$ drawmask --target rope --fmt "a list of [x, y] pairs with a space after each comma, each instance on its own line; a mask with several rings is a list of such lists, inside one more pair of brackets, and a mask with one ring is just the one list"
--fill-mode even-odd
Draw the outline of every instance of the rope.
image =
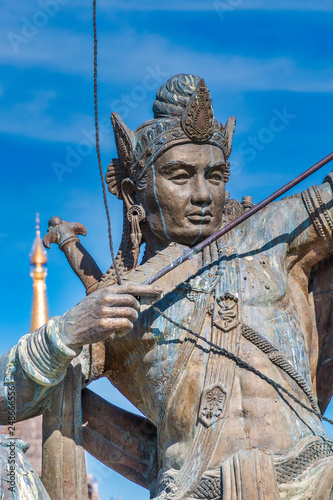
[[273, 364], [274, 364], [284, 371], [296, 382], [306, 395], [313, 409], [318, 412], [319, 410], [316, 398], [313, 394], [312, 391], [303, 378], [284, 357], [280, 351], [271, 344], [268, 340], [263, 337], [252, 328], [244, 324], [242, 326], [242, 335], [266, 354]]
[[224, 356], [232, 360], [239, 366], [251, 372], [259, 377], [275, 388], [277, 392], [281, 391], [284, 393], [303, 408], [309, 412], [315, 415], [319, 418], [333, 425], [333, 421], [325, 417], [319, 412], [309, 407], [296, 398], [295, 396], [282, 386], [278, 383], [271, 379], [255, 368], [250, 365], [240, 358], [229, 351], [208, 340], [207, 339], [188, 328], [175, 321], [163, 313], [160, 309], [155, 306], [152, 306], [153, 310], [154, 310], [161, 316], [169, 322], [175, 326], [187, 332], [196, 337], [215, 349], [219, 353]]
[[97, 38], [96, 7], [96, 0], [93, 0], [93, 20], [94, 42], [94, 101], [95, 123], [96, 148], [99, 170], [102, 185], [103, 197], [107, 220], [108, 228], [108, 234], [109, 244], [112, 260], [116, 275], [117, 281], [120, 286], [121, 282], [121, 279], [116, 262], [114, 252], [112, 237], [111, 227], [111, 223], [108, 205], [107, 200], [106, 191], [101, 158], [100, 149], [100, 138], [99, 134], [98, 113], [98, 96], [97, 92], [98, 88], [97, 79], [97, 66], [98, 68], [97, 59], [97, 47], [98, 43]]

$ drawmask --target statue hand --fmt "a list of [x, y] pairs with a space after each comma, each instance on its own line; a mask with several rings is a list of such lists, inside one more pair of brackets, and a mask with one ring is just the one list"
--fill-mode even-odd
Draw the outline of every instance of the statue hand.
[[114, 333], [119, 336], [123, 336], [133, 329], [133, 326], [138, 317], [138, 313], [140, 309], [140, 304], [136, 297], [142, 296], [156, 298], [156, 300], [163, 291], [159, 288], [152, 285], [148, 285], [126, 284], [128, 285], [113, 286], [99, 290], [86, 297], [72, 309], [65, 313], [62, 319], [62, 328], [59, 333], [62, 340], [67, 346], [75, 350], [86, 344], [100, 342]]

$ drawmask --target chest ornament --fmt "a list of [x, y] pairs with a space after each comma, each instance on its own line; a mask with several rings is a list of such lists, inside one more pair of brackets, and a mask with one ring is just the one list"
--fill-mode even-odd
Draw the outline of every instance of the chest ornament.
[[207, 428], [217, 421], [223, 412], [225, 404], [226, 392], [220, 384], [216, 384], [204, 390], [202, 394], [202, 401], [201, 405], [200, 418], [202, 422]]
[[239, 325], [238, 314], [238, 297], [234, 296], [230, 292], [226, 292], [223, 296], [218, 298], [217, 301], [218, 309], [216, 317], [214, 320], [214, 325], [225, 333], [235, 328]]

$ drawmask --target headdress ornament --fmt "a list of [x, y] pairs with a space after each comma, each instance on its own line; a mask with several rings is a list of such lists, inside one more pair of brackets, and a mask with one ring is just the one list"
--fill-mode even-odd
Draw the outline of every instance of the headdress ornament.
[[[225, 127], [215, 119], [210, 93], [203, 79], [199, 79], [197, 76], [180, 74], [169, 79], [159, 90], [153, 107], [155, 119], [144, 123], [133, 132], [126, 125], [117, 113], [112, 113], [111, 118], [114, 131], [119, 160], [112, 160], [107, 172], [106, 178], [110, 192], [121, 198], [121, 180], [127, 177], [131, 178], [139, 189], [144, 187], [144, 181], [150, 167], [159, 156], [171, 147], [189, 142], [214, 145], [222, 150], [226, 161], [230, 154], [236, 118], [230, 117]], [[226, 181], [228, 176], [226, 171]]]

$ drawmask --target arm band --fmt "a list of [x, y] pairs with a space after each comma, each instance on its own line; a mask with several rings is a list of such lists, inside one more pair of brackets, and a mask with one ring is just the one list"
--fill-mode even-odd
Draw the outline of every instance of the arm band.
[[47, 386], [58, 384], [64, 377], [68, 366], [72, 360], [81, 352], [82, 348], [76, 351], [65, 345], [59, 336], [59, 331], [62, 321], [61, 317], [53, 317], [48, 323], [29, 335], [22, 337], [18, 345], [18, 352], [21, 365], [26, 374], [34, 381], [40, 385]]

